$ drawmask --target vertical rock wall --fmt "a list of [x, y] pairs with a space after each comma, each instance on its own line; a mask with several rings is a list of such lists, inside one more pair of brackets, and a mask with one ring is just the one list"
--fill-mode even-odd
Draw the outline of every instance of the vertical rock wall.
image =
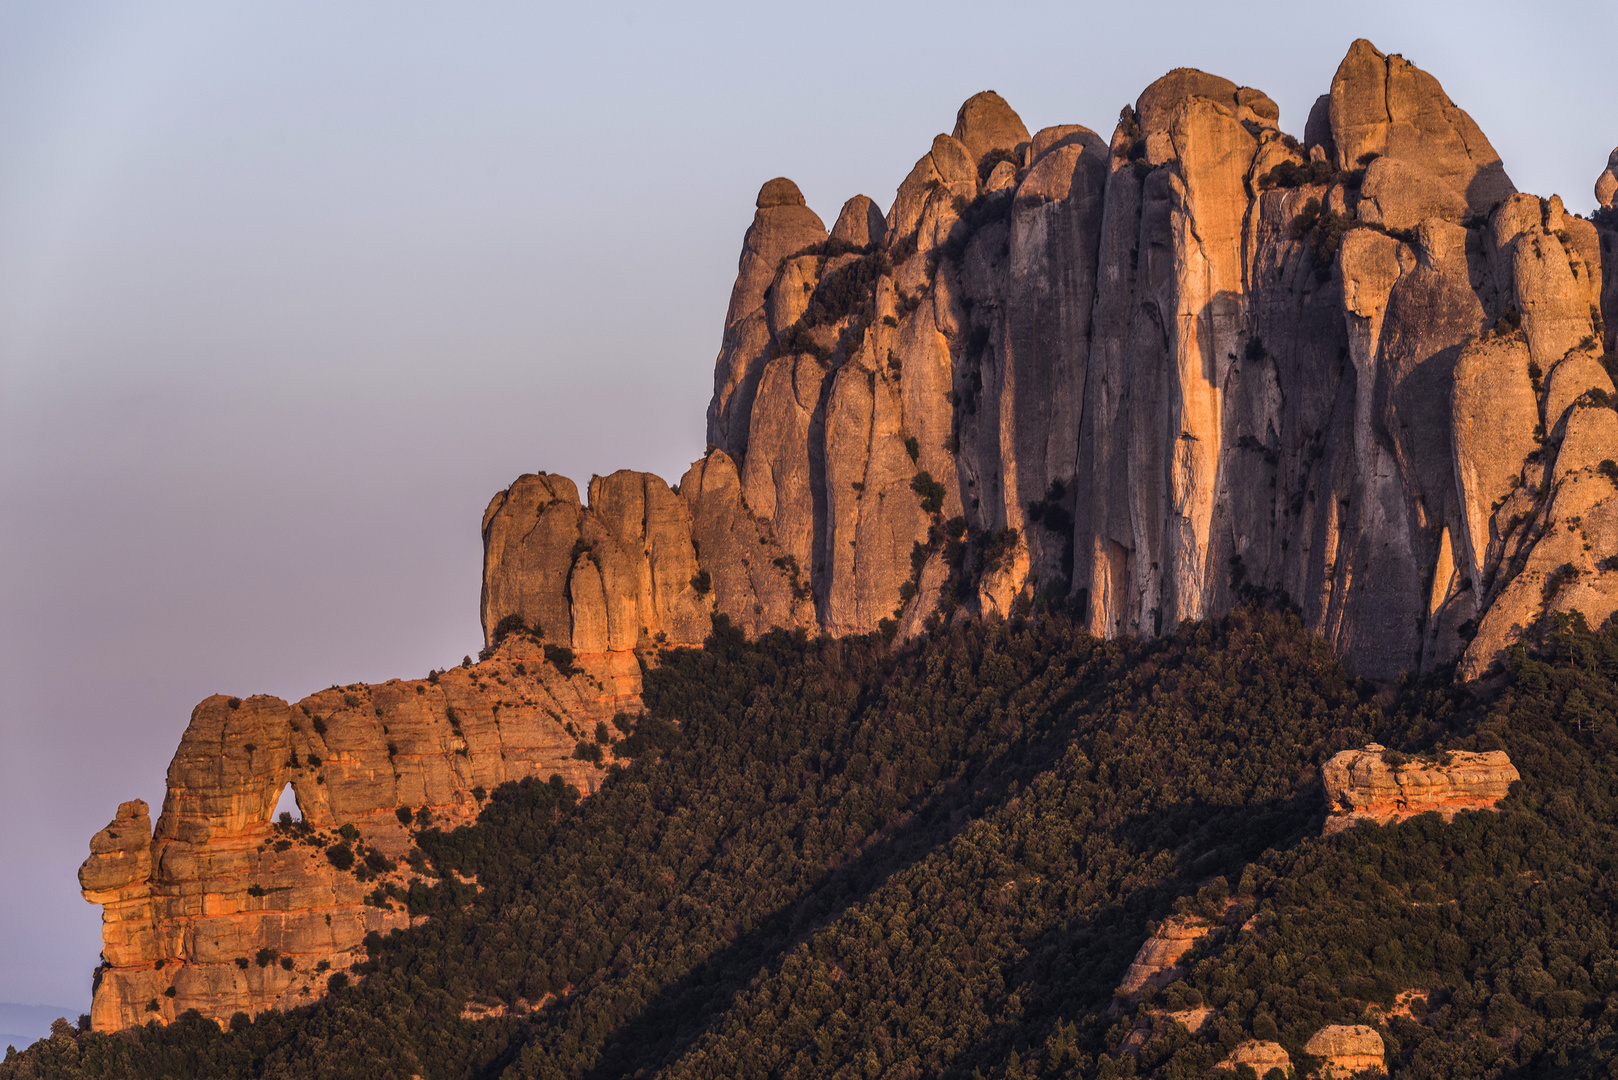
[[[1515, 190], [1485, 136], [1429, 74], [1356, 41], [1295, 140], [1264, 93], [1189, 68], [1169, 72], [1122, 112], [1109, 140], [1078, 124], [1032, 132], [993, 91], [973, 96], [902, 181], [886, 215], [865, 195], [847, 201], [829, 232], [789, 179], [766, 182], [744, 241], [717, 362], [706, 453], [678, 482], [625, 470], [578, 487], [559, 475], [525, 474], [492, 500], [484, 517], [483, 622], [491, 659], [431, 680], [333, 688], [291, 706], [275, 698], [211, 698], [197, 708], [174, 761], [155, 834], [143, 803], [124, 803], [80, 871], [85, 897], [104, 906], [104, 953], [92, 1018], [97, 1029], [122, 1028], [196, 1008], [213, 1018], [306, 1002], [363, 952], [363, 936], [409, 920], [386, 886], [409, 886], [410, 810], [452, 824], [475, 815], [479, 793], [507, 780], [558, 773], [588, 792], [598, 771], [573, 752], [620, 709], [636, 707], [643, 653], [703, 640], [721, 615], [745, 631], [920, 632], [932, 621], [1069, 605], [1096, 634], [1154, 634], [1254, 596], [1288, 597], [1353, 670], [1378, 679], [1454, 663], [1474, 678], [1557, 612], [1602, 622], [1618, 607], [1618, 403], [1612, 380], [1618, 309], [1618, 150], [1597, 182], [1596, 221]], [[271, 811], [290, 782], [307, 824], [278, 828]], [[340, 868], [326, 853], [347, 843], [356, 863]]]
[[[1286, 596], [1355, 671], [1380, 679], [1455, 662], [1475, 677], [1551, 613], [1579, 611], [1594, 625], [1618, 608], [1618, 474], [1602, 464], [1618, 456], [1610, 315], [1618, 304], [1612, 229], [1566, 213], [1559, 200], [1517, 194], [1486, 137], [1429, 74], [1360, 40], [1352, 45], [1298, 140], [1280, 131], [1278, 107], [1260, 91], [1187, 68], [1168, 73], [1123, 112], [1109, 142], [1077, 124], [1032, 133], [993, 91], [973, 96], [902, 182], [885, 217], [862, 195], [848, 201], [829, 235], [788, 179], [767, 182], [745, 240], [708, 411], [709, 451], [673, 491], [655, 478], [615, 474], [582, 508], [567, 480], [526, 477], [496, 499], [486, 526], [485, 631], [511, 613], [540, 618], [563, 641], [588, 652], [698, 639], [715, 613], [756, 634], [773, 626], [834, 632], [919, 631], [929, 618], [1012, 612], [1041, 601], [1071, 603], [1096, 634], [1152, 634], [1256, 595]], [[614, 508], [636, 486], [670, 507], [655, 529]], [[1618, 186], [1610, 165], [1596, 186], [1608, 227]], [[654, 565], [653, 546], [667, 552], [660, 588], [640, 568]], [[687, 554], [688, 536], [694, 588], [676, 596]]]

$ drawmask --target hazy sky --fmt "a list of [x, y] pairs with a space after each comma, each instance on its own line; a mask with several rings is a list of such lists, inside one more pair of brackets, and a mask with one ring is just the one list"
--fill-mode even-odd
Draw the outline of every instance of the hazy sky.
[[788, 174], [829, 225], [846, 197], [863, 191], [886, 208], [898, 183], [971, 92], [998, 89], [1031, 128], [1079, 121], [1109, 136], [1120, 107], [1171, 66], [1195, 66], [1268, 91], [1294, 134], [1356, 35], [1427, 68], [1490, 136], [1517, 185], [1590, 211], [1592, 185], [1618, 137], [1615, 5], [1594, 3], [1088, 4], [658, 4], [0, 3], [0, 867], [0, 999], [87, 1010], [100, 911], [80, 899], [74, 872], [119, 801], [140, 796], [159, 809], [166, 766], [195, 703], [212, 692], [300, 695], [332, 683], [420, 676], [477, 649], [481, 510], [517, 474], [544, 468], [577, 478], [633, 466], [674, 480], [703, 449], [703, 415], [739, 246], [761, 181]]

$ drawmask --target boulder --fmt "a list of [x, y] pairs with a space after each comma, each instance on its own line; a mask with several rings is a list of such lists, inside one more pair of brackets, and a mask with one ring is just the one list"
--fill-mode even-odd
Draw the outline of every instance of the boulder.
[[1279, 1043], [1256, 1040], [1248, 1040], [1237, 1045], [1220, 1065], [1220, 1069], [1235, 1071], [1244, 1066], [1252, 1068], [1257, 1077], [1263, 1080], [1271, 1069], [1279, 1069], [1286, 1076], [1292, 1075], [1292, 1065], [1290, 1057]]
[[1116, 992], [1119, 997], [1130, 997], [1138, 993], [1149, 984], [1158, 985], [1171, 981], [1177, 962], [1213, 929], [1211, 921], [1191, 916], [1176, 915], [1168, 918], [1142, 945]]

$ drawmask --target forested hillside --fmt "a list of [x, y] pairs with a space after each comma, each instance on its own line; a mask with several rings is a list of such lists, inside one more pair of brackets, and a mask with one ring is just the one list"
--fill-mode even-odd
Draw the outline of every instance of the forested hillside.
[[[331, 976], [334, 993], [303, 1010], [237, 1018], [226, 1031], [195, 1015], [113, 1036], [60, 1030], [0, 1065], [0, 1077], [888, 1077], [1201, 1076], [1247, 1038], [1275, 1039], [1305, 1068], [1304, 1042], [1323, 1024], [1369, 1024], [1381, 1033], [1397, 1076], [1607, 1075], [1618, 1056], [1618, 834], [1618, 628], [1596, 633], [1565, 619], [1536, 654], [1518, 648], [1506, 673], [1487, 686], [1434, 680], [1382, 694], [1345, 676], [1324, 643], [1289, 613], [1245, 608], [1149, 642], [1096, 640], [1059, 615], [952, 626], [911, 644], [768, 634], [750, 643], [721, 621], [704, 650], [673, 650], [645, 678], [646, 714], [620, 718], [622, 767], [588, 800], [559, 782], [527, 781], [495, 790], [475, 826], [420, 833], [421, 879], [408, 893], [375, 897], [431, 917], [410, 930], [370, 940], [370, 961]], [[1524, 778], [1501, 809], [1320, 836], [1325, 812], [1318, 767], [1330, 754], [1374, 740], [1404, 751], [1505, 748]], [[1143, 939], [1174, 912], [1204, 914], [1219, 925], [1184, 961], [1185, 977], [1132, 1002], [1113, 995]], [[1194, 1033], [1166, 1013], [1199, 1006], [1213, 1011]]]

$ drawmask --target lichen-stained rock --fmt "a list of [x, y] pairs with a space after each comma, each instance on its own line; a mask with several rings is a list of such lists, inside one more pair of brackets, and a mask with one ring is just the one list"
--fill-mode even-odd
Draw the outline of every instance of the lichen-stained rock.
[[77, 872], [82, 892], [87, 900], [103, 906], [103, 963], [124, 967], [144, 966], [144, 959], [154, 952], [156, 946], [151, 894], [152, 847], [151, 828], [147, 804], [138, 798], [121, 804], [109, 825], [94, 836], [89, 844], [91, 853]]
[[1543, 203], [1531, 196], [1516, 195], [1496, 218], [1495, 239], [1500, 252], [1495, 261], [1503, 269], [1509, 259], [1511, 292], [1534, 362], [1547, 371], [1593, 332], [1591, 301], [1575, 275], [1573, 256], [1556, 233], [1564, 232], [1560, 200]]
[[[235, 1012], [296, 1007], [323, 994], [328, 974], [364, 957], [364, 934], [409, 925], [409, 915], [394, 901], [367, 902], [379, 887], [407, 884], [411, 870], [399, 862], [413, 847], [401, 810], [451, 827], [475, 816], [484, 793], [509, 780], [557, 774], [587, 794], [599, 784], [600, 769], [572, 753], [620, 710], [638, 710], [640, 669], [630, 654], [607, 655], [568, 677], [557, 670], [528, 637], [511, 639], [492, 660], [419, 680], [331, 688], [292, 705], [271, 696], [208, 698], [196, 708], [169, 769], [167, 795], [153, 834], [143, 801], [124, 802], [112, 823], [95, 837], [79, 878], [86, 899], [104, 906], [103, 953], [91, 1014], [95, 1030], [116, 1030], [155, 1019], [166, 1023], [191, 1007], [223, 1023]], [[288, 828], [272, 820], [277, 802], [290, 784], [304, 823]], [[352, 869], [341, 869], [325, 852], [342, 845], [356, 858]], [[352, 826], [352, 843], [338, 832]]]
[[1505, 751], [1448, 751], [1436, 760], [1396, 758], [1390, 763], [1388, 751], [1373, 742], [1362, 749], [1338, 752], [1321, 769], [1330, 812], [1324, 830], [1327, 835], [1347, 829], [1362, 821], [1385, 824], [1435, 810], [1448, 821], [1460, 810], [1493, 809], [1520, 777]]
[[1204, 616], [1211, 602], [1212, 521], [1223, 435], [1223, 393], [1231, 358], [1240, 352], [1244, 326], [1240, 297], [1244, 275], [1245, 180], [1258, 144], [1231, 108], [1203, 98], [1191, 98], [1175, 109], [1168, 131], [1174, 156], [1170, 227], [1175, 273], [1167, 336], [1170, 346], [1170, 502], [1163, 557], [1167, 575], [1162, 616], [1167, 624]]
[[813, 525], [816, 505], [822, 493], [814, 482], [815, 430], [823, 426], [822, 387], [828, 372], [820, 358], [804, 353], [788, 353], [769, 360], [760, 379], [752, 412], [748, 454], [741, 466], [742, 493], [750, 510], [770, 525], [780, 546], [803, 566], [810, 566], [814, 546]]
[[1391, 230], [1410, 230], [1432, 216], [1458, 223], [1469, 209], [1464, 197], [1417, 163], [1390, 157], [1378, 157], [1367, 166], [1361, 185], [1357, 216], [1359, 220]]
[[502, 618], [517, 614], [528, 627], [537, 625], [560, 644], [571, 641], [572, 614], [565, 584], [577, 555], [573, 549], [579, 538], [582, 510], [576, 485], [565, 477], [526, 473], [492, 499], [483, 517], [484, 567], [481, 607], [486, 643]]
[[1373, 1028], [1363, 1025], [1331, 1025], [1318, 1030], [1304, 1046], [1303, 1052], [1308, 1055], [1325, 1059], [1319, 1075], [1327, 1080], [1335, 1080], [1364, 1072], [1385, 1073], [1386, 1067], [1384, 1043], [1379, 1033]]
[[622, 469], [606, 477], [594, 477], [589, 485], [590, 513], [603, 528], [607, 540], [628, 559], [623, 571], [635, 605], [623, 604], [625, 635], [630, 647], [647, 635], [657, 644], [697, 644], [707, 636], [711, 626], [710, 607], [691, 583], [699, 569], [693, 542], [690, 505], [656, 476]]
[[1526, 341], [1516, 335], [1491, 335], [1473, 339], [1463, 348], [1454, 370], [1451, 407], [1456, 480], [1462, 510], [1464, 563], [1475, 595], [1480, 598], [1499, 538], [1492, 533], [1495, 512], [1511, 492], [1522, 484], [1525, 464], [1538, 445], [1535, 436], [1541, 418], [1529, 371], [1530, 357]]
[[[1617, 234], [1514, 189], [1490, 143], [1430, 74], [1357, 40], [1310, 113], [1302, 144], [1279, 130], [1277, 105], [1259, 90], [1193, 68], [1170, 71], [1124, 110], [1109, 142], [1076, 123], [1029, 133], [1008, 103], [990, 91], [971, 97], [899, 185], [888, 214], [860, 195], [843, 205], [830, 239], [789, 180], [769, 182], [746, 240], [710, 409], [710, 438], [740, 485], [712, 503], [717, 520], [747, 522], [718, 569], [693, 542], [718, 609], [752, 629], [791, 625], [839, 633], [875, 630], [888, 617], [909, 635], [939, 616], [997, 615], [1061, 600], [1097, 634], [1151, 634], [1257, 596], [1289, 598], [1354, 671], [1380, 681], [1444, 667], [1466, 650], [1474, 674], [1557, 610], [1606, 617], [1605, 509], [1591, 486], [1604, 427], [1581, 420], [1571, 454], [1561, 444], [1580, 403], [1600, 402], [1599, 358], [1618, 324], [1618, 277], [1603, 264]], [[559, 497], [548, 519], [521, 527], [558, 550], [532, 557], [491, 550], [485, 627], [503, 611], [580, 623], [586, 648], [618, 649], [665, 616], [611, 607], [621, 580], [641, 580], [632, 547], [605, 535], [581, 564], [568, 528], [593, 543], [592, 513]], [[1550, 514], [1582, 531], [1575, 550], [1543, 530]], [[548, 574], [551, 585], [514, 586], [522, 572]], [[945, 563], [945, 525], [962, 539]]]
[[[1109, 152], [1107, 145], [1091, 130], [1071, 124], [1050, 134], [1044, 130], [1034, 137], [1035, 157], [1016, 189], [1009, 220], [1002, 390], [997, 413], [1002, 476], [1003, 524], [1025, 534], [1035, 588], [1072, 585], [1072, 512], [1096, 288], [1096, 254], [1100, 244]], [[1028, 516], [1037, 505], [1036, 521]]]
[[1559, 445], [1565, 441], [1565, 425], [1571, 417], [1575, 405], [1582, 409], [1610, 399], [1614, 392], [1613, 381], [1595, 354], [1590, 349], [1575, 349], [1549, 371], [1544, 380], [1545, 390], [1544, 422], [1547, 436]]
[[1511, 644], [1532, 633], [1550, 613], [1578, 613], [1591, 626], [1600, 626], [1618, 610], [1618, 569], [1609, 553], [1618, 551], [1618, 487], [1601, 465], [1618, 455], [1618, 411], [1585, 398], [1570, 407], [1562, 424], [1563, 433], [1552, 464], [1542, 472], [1544, 488], [1531, 502], [1531, 544], [1522, 545], [1500, 571], [1501, 581], [1458, 668], [1463, 678], [1477, 678], [1504, 659]]
[[483, 523], [485, 558], [482, 610], [486, 644], [491, 645], [503, 620], [514, 617], [530, 628], [537, 626], [547, 640], [587, 654], [624, 651], [656, 645], [700, 643], [710, 628], [709, 606], [692, 583], [698, 571], [688, 504], [653, 475], [625, 470], [590, 481], [590, 506], [581, 505], [574, 482], [560, 476], [525, 475], [491, 501]]
[[711, 592], [714, 612], [724, 615], [750, 636], [778, 627], [792, 629], [814, 626], [814, 607], [805, 567], [787, 561], [787, 554], [775, 541], [772, 525], [753, 514], [742, 495], [742, 486], [733, 460], [721, 450], [714, 450], [704, 459], [693, 464], [682, 479], [679, 492], [691, 508], [693, 541], [698, 556], [705, 596]]
[[882, 240], [886, 231], [885, 219], [879, 207], [866, 195], [856, 195], [845, 202], [831, 233], [831, 239], [854, 245], [862, 248]]

